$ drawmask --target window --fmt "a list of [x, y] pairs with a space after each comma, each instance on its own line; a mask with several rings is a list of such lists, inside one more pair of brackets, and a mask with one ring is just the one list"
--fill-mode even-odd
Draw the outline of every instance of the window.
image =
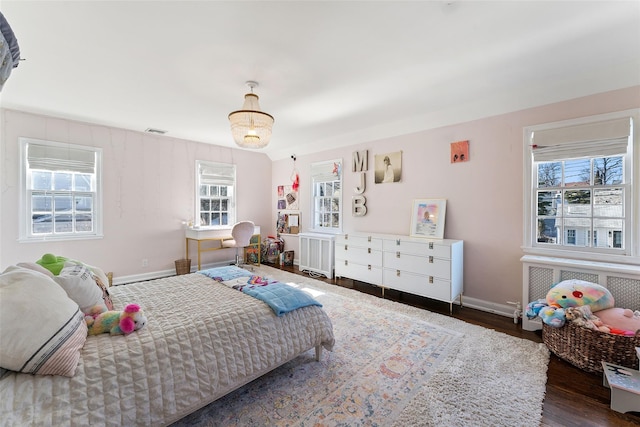
[[101, 207], [101, 149], [90, 147], [24, 138], [20, 138], [23, 171], [22, 176], [22, 185], [24, 197], [21, 232], [21, 239], [32, 240], [93, 238], [102, 236]]
[[235, 202], [236, 170], [235, 165], [231, 164], [209, 162], [203, 161], [196, 161], [196, 169], [197, 173], [196, 180], [196, 225], [204, 227], [227, 226], [232, 225], [236, 222], [235, 217]]
[[342, 225], [342, 199], [341, 194], [342, 179], [341, 175], [342, 161], [340, 159], [336, 160], [314, 163], [311, 165], [312, 205], [313, 228], [320, 231], [340, 232]]
[[638, 153], [634, 153], [634, 119], [638, 112], [626, 112], [607, 116], [532, 127], [525, 130], [525, 186], [531, 190], [525, 204], [525, 246], [546, 254], [576, 256], [579, 252], [588, 258], [589, 254], [610, 256], [612, 260], [621, 256], [637, 256], [635, 245], [638, 239], [638, 224], [632, 218], [633, 207], [640, 201], [633, 190], [635, 180], [637, 185]]

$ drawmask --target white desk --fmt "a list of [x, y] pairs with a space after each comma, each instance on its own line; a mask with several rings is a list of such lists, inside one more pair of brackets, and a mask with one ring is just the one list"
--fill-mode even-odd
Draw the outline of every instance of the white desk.
[[[198, 267], [199, 271], [201, 268], [201, 253], [223, 249], [228, 249], [222, 247], [222, 241], [234, 238], [231, 235], [232, 226], [227, 227], [221, 227], [211, 228], [207, 227], [199, 228], [190, 227], [185, 230], [186, 243], [186, 259], [189, 259], [189, 245], [190, 241], [197, 241]], [[253, 235], [249, 246], [257, 248], [258, 254], [258, 264], [260, 264], [260, 245], [261, 241], [260, 234], [260, 226], [255, 226]], [[215, 243], [211, 246], [202, 245], [206, 242], [213, 242]]]

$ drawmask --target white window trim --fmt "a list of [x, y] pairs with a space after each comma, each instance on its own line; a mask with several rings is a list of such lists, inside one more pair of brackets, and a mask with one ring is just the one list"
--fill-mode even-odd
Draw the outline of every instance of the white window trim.
[[[523, 131], [524, 148], [523, 153], [523, 190], [524, 200], [523, 245], [522, 249], [525, 255], [535, 255], [555, 257], [567, 259], [581, 259], [585, 260], [625, 264], [640, 264], [640, 149], [639, 145], [640, 137], [640, 109], [632, 109], [623, 111], [526, 127]], [[631, 180], [631, 185], [627, 186], [626, 201], [627, 228], [625, 237], [627, 244], [626, 255], [610, 254], [593, 251], [588, 248], [578, 248], [574, 249], [542, 247], [535, 245], [535, 231], [532, 225], [535, 206], [535, 192], [531, 190], [536, 179], [536, 171], [532, 169], [533, 147], [532, 136], [534, 132], [562, 127], [572, 126], [622, 118], [629, 117], [633, 118], [631, 153], [626, 158], [624, 167], [627, 175]]]
[[[19, 236], [18, 241], [21, 243], [36, 243], [46, 241], [65, 241], [78, 240], [103, 239], [103, 202], [102, 179], [102, 149], [97, 147], [51, 141], [24, 137], [19, 137], [20, 151], [20, 183], [19, 206]], [[27, 146], [29, 143], [36, 144], [44, 144], [63, 148], [80, 149], [96, 152], [96, 194], [94, 210], [94, 226], [95, 228], [93, 233], [50, 235], [43, 236], [37, 235], [33, 235], [30, 230], [31, 222], [29, 219], [30, 215], [30, 202], [27, 198]]]
[[[193, 225], [198, 228], [215, 229], [227, 229], [233, 226], [237, 220], [237, 211], [236, 207], [238, 194], [237, 193], [237, 168], [235, 164], [201, 160], [196, 160], [195, 171], [195, 191], [194, 218]], [[200, 172], [201, 166], [220, 167], [227, 168], [231, 166], [233, 169], [233, 194], [228, 212], [229, 218], [229, 225], [202, 226], [200, 223], [201, 218], [200, 211]]]
[[[337, 158], [329, 160], [314, 162], [311, 164], [310, 183], [310, 211], [311, 213], [310, 218], [311, 222], [310, 227], [311, 231], [320, 233], [341, 235], [344, 221], [344, 210], [343, 195], [344, 191], [343, 184], [343, 175], [342, 170], [344, 166], [342, 158]], [[338, 179], [340, 182], [340, 193], [339, 197], [340, 209], [339, 225], [337, 228], [329, 227], [315, 227], [315, 184], [318, 182], [328, 182], [328, 180], [318, 180], [313, 174], [313, 165], [319, 166], [317, 165], [327, 164], [333, 166], [333, 164], [339, 162], [340, 164], [341, 171]]]

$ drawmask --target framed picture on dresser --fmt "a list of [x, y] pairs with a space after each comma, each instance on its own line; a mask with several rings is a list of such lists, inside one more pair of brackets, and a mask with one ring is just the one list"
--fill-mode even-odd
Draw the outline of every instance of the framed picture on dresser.
[[446, 208], [446, 199], [414, 199], [412, 206], [412, 211], [410, 237], [421, 237], [437, 239], [444, 239], [444, 231]]

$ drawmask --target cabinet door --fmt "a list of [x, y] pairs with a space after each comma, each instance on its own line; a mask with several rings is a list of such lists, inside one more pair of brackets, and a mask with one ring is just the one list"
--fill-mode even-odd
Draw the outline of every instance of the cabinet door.
[[412, 273], [410, 272], [385, 268], [383, 272], [383, 285], [397, 290], [448, 302], [453, 300], [450, 281], [435, 277]]
[[433, 276], [449, 280], [451, 277], [451, 261], [446, 259], [441, 259], [430, 256], [426, 257], [397, 252], [384, 252], [383, 261], [385, 267], [429, 276]]

